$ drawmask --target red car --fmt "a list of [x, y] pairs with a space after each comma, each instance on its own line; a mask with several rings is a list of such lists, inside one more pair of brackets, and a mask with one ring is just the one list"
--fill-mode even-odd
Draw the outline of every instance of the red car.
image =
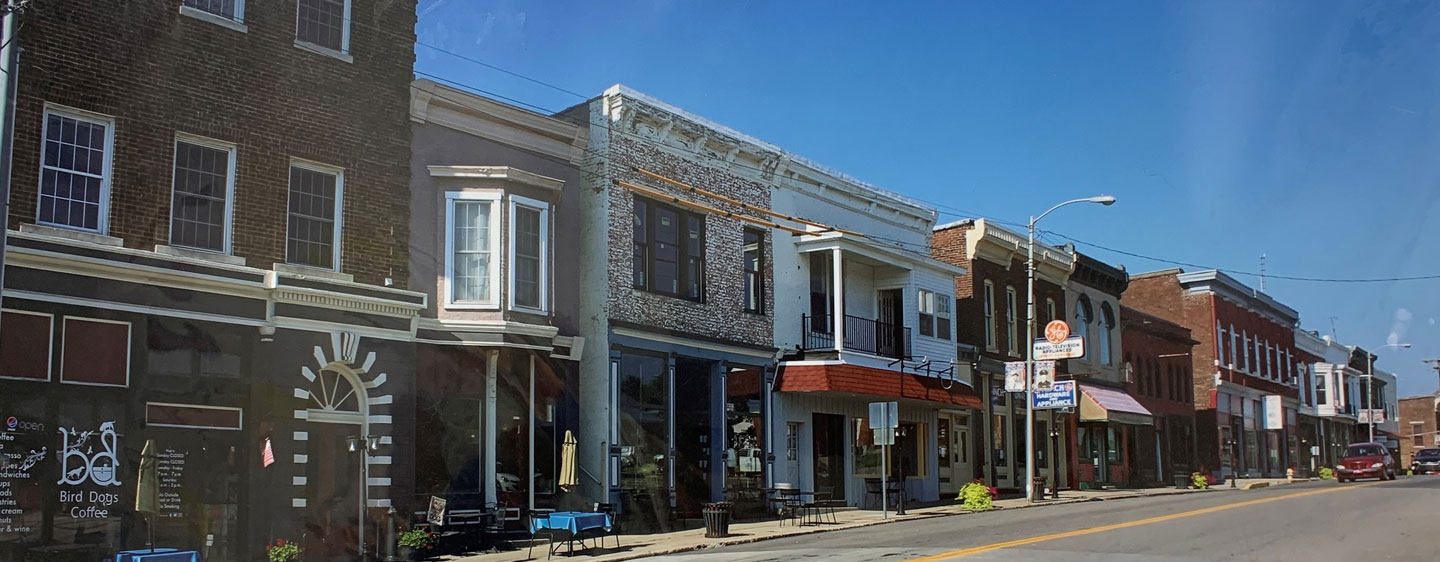
[[1356, 443], [1348, 446], [1339, 464], [1336, 468], [1336, 477], [1339, 482], [1345, 482], [1365, 478], [1376, 478], [1380, 480], [1395, 480], [1397, 471], [1395, 461], [1386, 448], [1381, 443]]

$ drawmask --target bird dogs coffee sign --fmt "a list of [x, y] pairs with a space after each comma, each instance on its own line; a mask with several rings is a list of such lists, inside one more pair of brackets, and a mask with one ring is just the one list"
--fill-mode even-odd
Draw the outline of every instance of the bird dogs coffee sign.
[[59, 499], [63, 510], [75, 519], [96, 519], [110, 517], [122, 497], [119, 491], [120, 482], [119, 435], [115, 429], [115, 421], [101, 423], [98, 429], [81, 431], [74, 428], [60, 428], [59, 468], [60, 480]]

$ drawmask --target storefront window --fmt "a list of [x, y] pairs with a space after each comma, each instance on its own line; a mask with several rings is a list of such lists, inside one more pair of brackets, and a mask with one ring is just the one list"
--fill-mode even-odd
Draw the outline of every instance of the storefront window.
[[485, 471], [483, 415], [487, 366], [486, 352], [462, 348], [438, 348], [421, 352], [417, 376], [415, 468], [416, 472], [416, 505], [425, 505], [430, 495], [447, 498], [449, 509], [477, 509], [483, 507], [485, 490], [483, 475]]
[[764, 475], [765, 459], [763, 396], [763, 370], [756, 368], [731, 368], [726, 380], [726, 399], [725, 412], [726, 424], [725, 465], [727, 500], [735, 502], [750, 502], [763, 504], [765, 481]]
[[626, 505], [621, 507], [630, 517], [643, 519], [642, 528], [655, 528], [669, 517], [665, 513], [669, 504], [667, 468], [668, 460], [668, 419], [666, 394], [667, 364], [665, 357], [627, 353], [621, 356], [619, 367], [621, 470], [621, 487]]
[[991, 441], [993, 449], [992, 451], [995, 466], [1000, 467], [1006, 466], [1006, 429], [1005, 416], [997, 414], [993, 416], [991, 426], [992, 436]]
[[873, 432], [866, 418], [852, 418], [852, 434], [854, 438], [854, 445], [852, 449], [853, 469], [852, 474], [857, 477], [881, 477], [882, 456], [881, 447], [875, 444]]
[[1038, 446], [1036, 448], [1036, 464], [1038, 468], [1049, 468], [1048, 455], [1050, 441], [1048, 437], [1049, 432], [1048, 427], [1048, 422], [1043, 420], [1036, 420], [1034, 438]]

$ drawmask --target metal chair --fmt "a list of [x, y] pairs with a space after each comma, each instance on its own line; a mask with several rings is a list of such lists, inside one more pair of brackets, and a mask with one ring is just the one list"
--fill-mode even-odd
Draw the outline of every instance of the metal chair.
[[[604, 513], [609, 516], [611, 527], [605, 534], [613, 535], [615, 539], [615, 547], [619, 548], [620, 521], [619, 521], [617, 505], [613, 503], [594, 503], [592, 511], [596, 513]], [[603, 549], [603, 535], [601, 535], [599, 543]]]
[[548, 520], [549, 513], [553, 512], [553, 510], [528, 510], [526, 517], [526, 527], [532, 536], [527, 548], [527, 559], [530, 559], [533, 551], [533, 546], [538, 539], [543, 537], [546, 541], [548, 553], [553, 554], [556, 530], [547, 528], [541, 529], [536, 528], [535, 521], [542, 519]]

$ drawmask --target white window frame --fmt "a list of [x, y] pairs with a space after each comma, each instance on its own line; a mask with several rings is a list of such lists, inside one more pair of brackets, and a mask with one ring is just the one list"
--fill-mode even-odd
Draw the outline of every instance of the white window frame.
[[1061, 318], [1056, 315], [1056, 304], [1053, 298], [1046, 298], [1047, 323]]
[[[955, 327], [953, 323], [953, 296], [942, 293], [935, 293], [935, 309], [933, 325], [936, 338], [946, 341], [954, 341], [955, 337]], [[948, 336], [940, 339], [938, 327], [942, 321], [947, 325], [947, 332]]]
[[988, 351], [998, 351], [998, 328], [996, 324], [996, 311], [994, 289], [994, 285], [991, 281], [987, 280], [983, 284], [983, 311], [985, 318], [986, 339], [985, 346]]
[[[225, 201], [225, 214], [223, 228], [223, 241], [222, 248], [218, 253], [229, 255], [233, 253], [232, 240], [234, 209], [234, 194], [237, 159], [237, 148], [236, 144], [185, 133], [177, 133], [172, 148], [171, 169], [172, 173], [169, 221], [166, 226], [169, 231], [167, 238], [168, 244], [194, 250], [215, 253], [216, 250], [185, 245], [176, 243], [173, 230], [174, 220], [174, 204], [176, 179], [175, 174], [176, 168], [175, 153], [182, 142], [227, 152], [228, 156]], [[287, 231], [288, 235], [288, 188], [287, 190]]]
[[[549, 310], [548, 305], [549, 285], [548, 281], [549, 265], [549, 247], [548, 243], [550, 235], [549, 225], [550, 203], [518, 195], [510, 195], [507, 210], [509, 219], [507, 231], [508, 245], [506, 257], [508, 282], [506, 286], [508, 295], [507, 299], [509, 308], [513, 310], [546, 314]], [[526, 207], [540, 212], [540, 245], [539, 249], [540, 267], [538, 278], [539, 307], [519, 305], [515, 302], [516, 257], [516, 225], [515, 216], [517, 207]]]
[[244, 24], [244, 14], [245, 0], [235, 0], [235, 14], [232, 19], [219, 14], [215, 14], [202, 9], [187, 6], [182, 3], [180, 10], [181, 14], [244, 33], [249, 31]]
[[[108, 235], [111, 189], [113, 170], [115, 119], [110, 116], [47, 102], [44, 107], [38, 159], [40, 172], [37, 176], [36, 206], [34, 211], [37, 224], [78, 231], [96, 233], [102, 235]], [[73, 119], [106, 125], [105, 152], [97, 226], [94, 230], [40, 220], [40, 200], [43, 188], [44, 157], [45, 145], [48, 134], [49, 117], [53, 114]], [[76, 173], [66, 169], [65, 173]]]
[[286, 249], [285, 262], [289, 265], [318, 269], [326, 269], [312, 265], [291, 262], [288, 255], [289, 227], [289, 197], [293, 187], [290, 183], [290, 168], [298, 167], [304, 169], [334, 175], [336, 179], [335, 211], [332, 253], [333, 263], [329, 270], [339, 272], [342, 264], [343, 216], [344, 184], [344, 169], [329, 165], [292, 157], [286, 170], [287, 174], [286, 209], [286, 237], [284, 241]]
[[1007, 333], [1008, 339], [1007, 344], [1008, 352], [1012, 355], [1019, 355], [1021, 347], [1018, 338], [1018, 294], [1016, 290], [1013, 286], [1006, 286], [1007, 310]]
[[[445, 222], [443, 226], [445, 233], [445, 277], [443, 301], [446, 309], [465, 310], [498, 310], [500, 306], [499, 291], [501, 287], [500, 278], [500, 203], [503, 193], [499, 191], [450, 191], [445, 194]], [[455, 301], [453, 288], [454, 270], [454, 209], [458, 201], [488, 201], [491, 205], [489, 232], [490, 232], [489, 248], [491, 253], [488, 275], [491, 291], [489, 298], [483, 301]]]
[[[60, 320], [61, 340], [61, 346], [59, 352], [59, 371], [56, 377], [59, 383], [81, 386], [105, 387], [114, 388], [129, 388], [131, 380], [131, 364], [133, 360], [133, 349], [134, 339], [133, 326], [132, 322], [79, 316], [62, 316]], [[64, 378], [64, 360], [66, 347], [71, 343], [66, 332], [68, 320], [73, 320], [98, 323], [121, 325], [126, 326], [125, 363], [125, 383], [121, 385], [78, 381], [69, 381]]]
[[50, 382], [58, 378], [58, 374], [54, 373], [55, 355], [54, 337], [55, 327], [55, 314], [7, 308], [0, 309], [0, 312], [45, 317], [49, 320], [49, 327], [46, 332], [46, 352], [47, 356], [46, 365], [46, 379], [38, 379], [18, 377], [0, 376], [0, 380], [11, 380], [37, 382]]
[[337, 50], [301, 39], [299, 35], [300, 1], [296, 1], [296, 15], [293, 31], [295, 38], [295, 46], [340, 59], [346, 62], [354, 62], [349, 52], [351, 31], [353, 0], [344, 0], [344, 15], [341, 39], [341, 48]]
[[[146, 427], [160, 427], [190, 429], [206, 429], [226, 431], [241, 431], [244, 426], [244, 408], [164, 402], [146, 402], [143, 414]], [[151, 406], [186, 408], [201, 410], [232, 411], [239, 413], [237, 425], [233, 427], [229, 426], [201, 425], [175, 424], [160, 423], [151, 421], [149, 415], [149, 408]]]

